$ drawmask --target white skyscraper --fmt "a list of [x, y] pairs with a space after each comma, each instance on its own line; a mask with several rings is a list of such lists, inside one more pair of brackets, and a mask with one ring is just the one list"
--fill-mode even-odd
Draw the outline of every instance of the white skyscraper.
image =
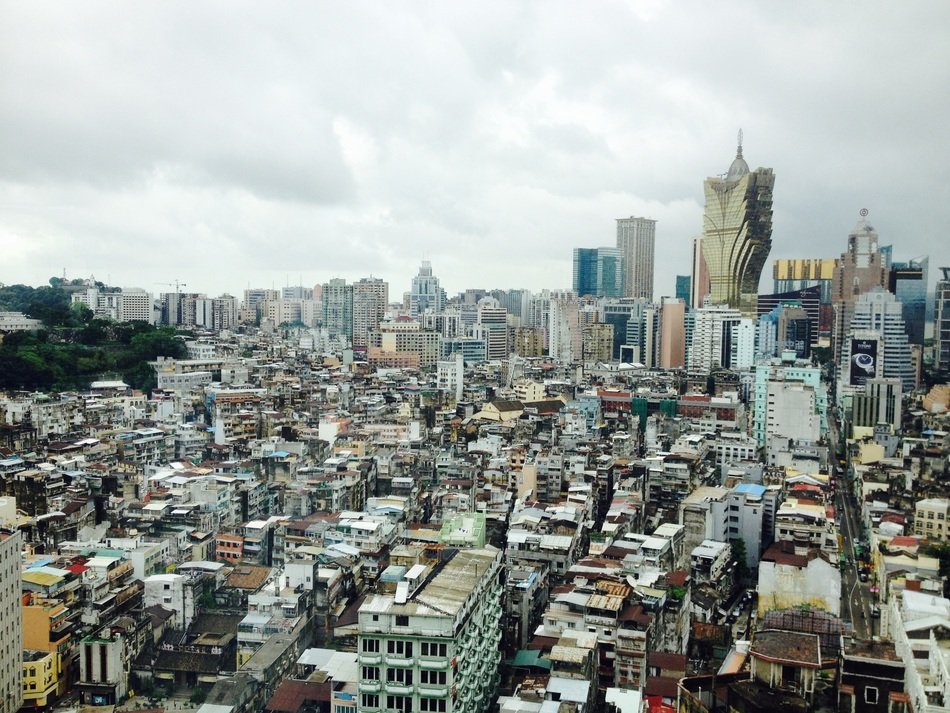
[[437, 313], [443, 310], [445, 303], [445, 293], [440, 286], [439, 279], [433, 275], [431, 264], [427, 259], [421, 265], [418, 275], [413, 277], [409, 300], [410, 316], [417, 317], [428, 310]]
[[894, 295], [879, 287], [874, 287], [870, 291], [858, 296], [854, 304], [848, 337], [841, 342], [840, 372], [839, 387], [846, 391], [855, 391], [850, 387], [863, 386], [870, 378], [887, 378], [900, 379], [905, 393], [914, 388], [916, 378], [911, 351], [904, 324], [902, 305]]
[[617, 248], [621, 250], [624, 260], [624, 296], [652, 301], [653, 297], [655, 228], [657, 221], [647, 218], [632, 217], [617, 219]]

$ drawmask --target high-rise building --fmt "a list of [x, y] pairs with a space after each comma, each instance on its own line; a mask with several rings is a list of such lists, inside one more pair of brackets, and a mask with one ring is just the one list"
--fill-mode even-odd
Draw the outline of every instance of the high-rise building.
[[360, 606], [358, 614], [359, 710], [364, 713], [411, 711], [435, 711], [447, 713], [481, 713], [489, 709], [499, 686], [498, 668], [501, 658], [501, 551], [490, 549], [447, 549], [440, 554], [441, 561], [436, 566], [417, 564], [403, 574], [393, 593], [372, 595]]
[[[820, 286], [813, 286], [795, 291], [777, 294], [760, 295], [757, 301], [757, 317], [761, 320], [763, 316], [770, 314], [778, 307], [800, 307], [804, 312], [808, 321], [808, 332], [809, 344], [805, 345], [804, 351], [792, 346], [784, 345], [778, 345], [779, 353], [786, 348], [793, 348], [802, 358], [810, 354], [811, 347], [817, 346], [820, 331], [821, 315]], [[791, 337], [786, 333], [782, 333], [781, 337], [777, 335], [778, 342], [788, 341]], [[801, 335], [804, 331], [796, 325], [795, 330], [796, 335]], [[796, 341], [801, 337], [797, 336], [792, 341]]]
[[685, 365], [685, 318], [686, 306], [685, 301], [679, 298], [675, 299], [663, 298], [661, 302], [660, 349], [659, 366], [664, 369], [682, 369]]
[[486, 346], [486, 358], [491, 361], [507, 359], [509, 355], [509, 346], [507, 316], [505, 308], [499, 305], [498, 301], [490, 297], [485, 297], [478, 303], [477, 320], [472, 333], [475, 337], [484, 341]]
[[854, 229], [848, 236], [848, 249], [836, 263], [832, 285], [831, 297], [835, 312], [832, 337], [835, 361], [839, 360], [848, 331], [855, 302], [859, 296], [876, 287], [886, 289], [888, 285], [889, 260], [886, 254], [879, 248], [878, 235], [867, 219], [867, 209], [862, 209], [861, 216]]
[[281, 300], [314, 300], [313, 287], [296, 286], [286, 286], [281, 289]]
[[389, 301], [388, 283], [378, 277], [362, 278], [353, 284], [353, 335], [352, 339], [353, 347], [361, 350], [367, 346], [369, 333], [377, 329], [385, 316]]
[[0, 612], [0, 651], [3, 657], [3, 662], [0, 666], [0, 713], [15, 713], [23, 703], [22, 676], [23, 644], [23, 633], [21, 609], [21, 536], [18, 531], [0, 530]]
[[431, 264], [427, 259], [421, 263], [419, 273], [413, 278], [409, 298], [409, 306], [410, 316], [415, 318], [427, 311], [440, 312], [444, 308], [446, 300], [444, 291], [440, 286], [439, 279], [433, 275]]
[[639, 323], [645, 307], [648, 303], [644, 300], [624, 299], [602, 303], [600, 320], [613, 326], [613, 348], [612, 359], [621, 359], [621, 347], [629, 343], [627, 338], [628, 330], [628, 324], [634, 324]]
[[202, 298], [195, 301], [196, 316], [195, 325], [216, 331], [231, 329], [237, 324], [239, 307], [238, 298], [226, 294], [215, 298]]
[[[814, 395], [814, 402], [803, 392], [796, 393], [800, 401], [803, 399], [812, 405], [812, 411], [817, 416], [819, 432], [824, 433], [827, 427], [828, 393], [822, 379], [821, 367], [811, 365], [810, 361], [791, 358], [770, 360], [756, 365], [755, 374], [753, 424], [753, 434], [760, 446], [766, 446], [769, 435], [780, 434], [791, 438], [794, 434], [776, 426], [778, 422], [769, 410], [775, 408], [773, 395], [782, 389], [791, 388], [791, 384], [797, 384], [811, 390]], [[785, 420], [789, 417], [788, 410], [783, 408], [778, 414], [778, 420]], [[777, 381], [787, 385], [782, 387], [770, 386]]]
[[624, 284], [623, 297], [640, 298], [652, 301], [654, 284], [654, 253], [656, 220], [639, 217], [617, 218], [617, 246], [623, 257]]
[[705, 202], [702, 249], [709, 275], [711, 300], [715, 304], [722, 304], [741, 311], [746, 317], [754, 317], [760, 277], [771, 247], [773, 176], [772, 168], [758, 168], [752, 173], [743, 157], [740, 131], [737, 153], [725, 177], [710, 177], [704, 182]]
[[573, 290], [579, 296], [609, 297], [614, 298], [621, 297], [625, 288], [624, 283], [624, 260], [622, 251], [618, 248], [602, 247], [600, 248], [575, 248], [573, 252]]
[[613, 336], [613, 325], [602, 323], [593, 323], [582, 327], [582, 359], [583, 363], [598, 362], [609, 362], [612, 356]]
[[904, 321], [910, 343], [916, 345], [923, 345], [926, 319], [926, 309], [928, 270], [928, 257], [923, 257], [906, 262], [895, 262], [891, 264], [888, 287], [901, 303]]
[[[905, 393], [910, 392], [915, 384], [915, 372], [909, 343], [903, 319], [902, 306], [895, 296], [880, 287], [876, 287], [856, 298], [847, 338], [841, 341], [839, 388], [862, 386], [871, 378], [880, 377], [891, 379], [900, 379]], [[845, 390], [853, 392], [853, 387]]]
[[820, 290], [821, 302], [829, 305], [832, 301], [832, 287], [836, 262], [835, 258], [807, 258], [805, 259], [777, 259], [773, 261], [773, 272], [774, 292], [783, 293], [801, 290], [817, 286]]
[[693, 317], [693, 326], [687, 367], [690, 371], [706, 373], [716, 369], [747, 369], [754, 363], [755, 325], [751, 319], [744, 318], [739, 310], [722, 305], [716, 305], [692, 311]]
[[323, 285], [323, 326], [328, 332], [331, 337], [345, 337], [351, 341], [353, 337], [353, 285], [347, 285], [344, 279], [334, 278]]
[[702, 243], [702, 237], [693, 238], [690, 283], [690, 307], [695, 309], [703, 306], [705, 298], [710, 295], [710, 288], [709, 273], [703, 252]]
[[675, 281], [675, 298], [682, 300], [687, 307], [691, 306], [691, 275], [677, 275]]
[[935, 294], [934, 337], [935, 350], [934, 355], [934, 367], [938, 370], [950, 370], [950, 267], [940, 267], [942, 278], [937, 282]]

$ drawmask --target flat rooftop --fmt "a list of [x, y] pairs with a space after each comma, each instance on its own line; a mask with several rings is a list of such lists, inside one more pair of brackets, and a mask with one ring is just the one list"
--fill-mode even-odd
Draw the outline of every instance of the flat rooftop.
[[376, 595], [363, 604], [360, 611], [375, 613], [391, 613], [439, 616], [456, 616], [462, 609], [484, 573], [493, 567], [501, 551], [494, 548], [466, 549], [458, 551], [453, 558], [440, 568], [436, 568], [435, 574], [424, 584], [404, 603], [396, 603], [394, 595]]

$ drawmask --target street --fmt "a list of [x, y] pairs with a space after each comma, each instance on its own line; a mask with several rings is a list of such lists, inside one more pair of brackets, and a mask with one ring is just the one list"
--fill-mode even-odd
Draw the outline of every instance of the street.
[[[836, 476], [836, 488], [835, 505], [842, 542], [841, 554], [847, 558], [847, 562], [840, 564], [842, 583], [842, 618], [847, 618], [852, 622], [856, 638], [871, 638], [874, 634], [874, 618], [871, 612], [875, 602], [868, 582], [861, 582], [859, 575], [860, 562], [855, 549], [855, 542], [860, 539], [861, 528], [859, 512], [853, 499], [851, 483], [847, 477], [847, 472], [843, 472]], [[838, 444], [838, 425], [833, 415], [829, 412], [829, 443]], [[831, 470], [837, 473], [838, 467], [836, 457]]]

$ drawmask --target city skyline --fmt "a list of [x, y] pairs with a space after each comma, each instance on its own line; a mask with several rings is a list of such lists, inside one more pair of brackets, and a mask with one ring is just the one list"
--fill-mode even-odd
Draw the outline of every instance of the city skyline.
[[[322, 7], [299, 13], [273, 13], [248, 5], [224, 18], [211, 8], [166, 4], [148, 11], [115, 5], [47, 12], [41, 4], [9, 9], [0, 61], [18, 68], [1, 89], [0, 242], [6, 252], [0, 282], [38, 284], [63, 273], [158, 292], [158, 283], [179, 280], [210, 293], [374, 275], [390, 283], [394, 297], [406, 290], [421, 259], [429, 259], [450, 295], [469, 287], [563, 288], [570, 285], [572, 248], [611, 244], [616, 216], [642, 215], [658, 221], [654, 298], [674, 293], [674, 276], [688, 271], [693, 238], [702, 232], [702, 179], [725, 171], [737, 128], [744, 128], [747, 154], [779, 175], [770, 258], [836, 257], [859, 209], [868, 208], [884, 243], [896, 244], [905, 260], [929, 253], [934, 268], [950, 260], [934, 250], [947, 220], [947, 179], [937, 146], [947, 143], [945, 99], [931, 88], [948, 84], [950, 69], [938, 56], [944, 4], [781, 7], [735, 5], [752, 48], [721, 40], [737, 32], [730, 12], [647, 3], [583, 14], [570, 5], [501, 4], [467, 8]], [[102, 25], [123, 26], [123, 37], [104, 35]], [[869, 37], [889, 37], [868, 52]], [[356, 49], [372, 44], [372, 57]]]

